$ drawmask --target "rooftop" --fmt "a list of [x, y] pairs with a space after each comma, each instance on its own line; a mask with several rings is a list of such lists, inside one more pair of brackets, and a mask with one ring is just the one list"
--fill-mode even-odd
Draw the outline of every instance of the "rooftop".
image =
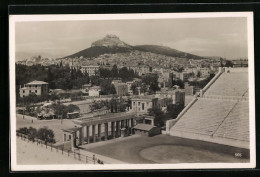
[[92, 117], [83, 117], [76, 119], [73, 121], [75, 124], [84, 125], [92, 125], [105, 123], [110, 122], [122, 120], [134, 118], [136, 118], [134, 113], [122, 112], [118, 113], [106, 113], [108, 114]]
[[30, 82], [25, 85], [40, 85], [49, 84], [47, 82], [39, 81], [35, 80], [35, 81]]
[[147, 124], [138, 124], [134, 127], [133, 128], [135, 129], [147, 131], [149, 131], [153, 128], [157, 126], [155, 126]]

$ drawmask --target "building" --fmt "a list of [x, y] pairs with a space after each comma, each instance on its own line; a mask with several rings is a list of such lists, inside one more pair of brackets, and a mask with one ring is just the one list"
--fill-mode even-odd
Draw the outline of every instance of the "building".
[[115, 86], [115, 87], [117, 95], [122, 96], [126, 96], [128, 93], [128, 84], [124, 83], [116, 82], [112, 84]]
[[189, 73], [184, 72], [180, 73], [179, 77], [181, 79], [179, 80], [186, 81], [187, 81], [189, 77]]
[[20, 85], [20, 97], [30, 96], [29, 95], [29, 94], [33, 93], [39, 96], [41, 95], [45, 95], [49, 93], [49, 84], [45, 82], [41, 81], [39, 81], [35, 80], [35, 81], [30, 82], [26, 84], [25, 84], [23, 88], [22, 89]]
[[246, 59], [244, 60], [234, 60], [232, 61], [233, 65], [233, 67], [248, 67], [248, 60]]
[[133, 127], [133, 130], [135, 134], [138, 134], [144, 136], [149, 136], [149, 137], [157, 135], [161, 133], [161, 132], [160, 128], [157, 127], [152, 125], [146, 124], [137, 124], [137, 125]]
[[81, 69], [80, 70], [84, 73], [88, 73], [89, 76], [92, 76], [99, 75], [99, 66], [97, 65], [90, 65], [88, 66], [81, 66]]
[[178, 105], [183, 105], [184, 108], [185, 104], [185, 92], [182, 92], [178, 91], [176, 92], [175, 93], [175, 104]]
[[200, 71], [202, 77], [204, 77], [209, 76], [210, 72], [210, 69], [208, 68], [199, 68], [199, 72]]
[[101, 96], [100, 95], [101, 88], [98, 86], [94, 86], [90, 88], [89, 89], [89, 96], [95, 96], [93, 97], [97, 96]]
[[128, 90], [128, 94], [131, 95], [133, 95], [133, 90], [131, 89], [132, 85], [134, 82], [135, 81], [128, 81], [130, 82], [126, 82]]
[[172, 99], [170, 99], [166, 97], [161, 98], [157, 98], [153, 95], [147, 95], [145, 96], [137, 96], [132, 98], [132, 104], [131, 102], [132, 108], [131, 106], [131, 111], [136, 113], [138, 115], [147, 114], [149, 109], [157, 107], [157, 108], [162, 109], [163, 107], [167, 107], [167, 105], [172, 104]]
[[186, 95], [193, 95], [194, 93], [194, 86], [191, 86], [187, 83], [185, 83], [184, 90]]

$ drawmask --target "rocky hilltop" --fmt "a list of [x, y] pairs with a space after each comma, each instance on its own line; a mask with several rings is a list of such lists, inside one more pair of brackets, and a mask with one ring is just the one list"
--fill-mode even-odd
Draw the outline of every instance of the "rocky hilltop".
[[91, 47], [102, 47], [100, 46], [109, 47], [129, 47], [131, 46], [127, 44], [120, 40], [118, 36], [109, 34], [107, 35], [102, 39], [99, 40], [92, 43]]
[[79, 57], [90, 58], [97, 57], [104, 54], [115, 54], [130, 53], [135, 51], [146, 52], [173, 57], [177, 57], [189, 59], [203, 59], [203, 57], [184, 52], [178, 50], [163, 46], [155, 45], [143, 45], [133, 46], [129, 45], [122, 41], [115, 35], [106, 35], [105, 37], [92, 43], [91, 47], [87, 48], [83, 50], [68, 56], [62, 57], [65, 58], [70, 58]]

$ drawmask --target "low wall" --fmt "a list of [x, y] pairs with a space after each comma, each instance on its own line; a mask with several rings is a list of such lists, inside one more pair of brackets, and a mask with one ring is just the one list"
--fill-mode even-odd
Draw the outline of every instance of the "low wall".
[[192, 133], [180, 131], [175, 131], [173, 130], [170, 134], [171, 136], [175, 136], [183, 138], [198, 140], [215, 143], [225, 145], [247, 149], [250, 149], [249, 143], [248, 141], [244, 141], [232, 139], [220, 137], [215, 136], [211, 136], [207, 135], [199, 134]]

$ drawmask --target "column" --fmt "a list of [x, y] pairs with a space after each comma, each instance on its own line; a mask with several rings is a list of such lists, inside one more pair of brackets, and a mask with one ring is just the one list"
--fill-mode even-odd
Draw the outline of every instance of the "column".
[[134, 120], [135, 119], [131, 118], [131, 127], [132, 127], [136, 126], [134, 124]]
[[116, 121], [116, 136], [119, 137], [120, 135], [120, 121]]
[[83, 145], [84, 140], [83, 136], [84, 138], [83, 133], [83, 128], [82, 126], [79, 130], [79, 144], [82, 145]]
[[125, 121], [123, 120], [121, 120], [121, 128], [124, 128], [125, 126]]
[[66, 142], [67, 138], [66, 140], [66, 133], [63, 133], [63, 142]]
[[114, 140], [115, 136], [115, 122], [111, 122], [111, 127], [112, 137]]
[[103, 124], [105, 125], [105, 140], [104, 138], [105, 142], [108, 138], [108, 123]]
[[71, 147], [73, 151], [76, 146], [76, 132], [73, 132], [71, 136]]
[[101, 141], [101, 124], [98, 124], [98, 141]]
[[89, 130], [89, 126], [86, 126], [86, 131], [87, 143], [90, 144], [90, 138], [89, 134], [90, 134]]
[[125, 120], [126, 124], [127, 129], [129, 126], [129, 120], [127, 119]]
[[92, 131], [93, 143], [97, 142], [96, 141], [95, 127], [97, 125], [92, 125]]
[[132, 119], [131, 117], [131, 134], [134, 134], [134, 130], [133, 127], [135, 126], [134, 121], [133, 117]]

